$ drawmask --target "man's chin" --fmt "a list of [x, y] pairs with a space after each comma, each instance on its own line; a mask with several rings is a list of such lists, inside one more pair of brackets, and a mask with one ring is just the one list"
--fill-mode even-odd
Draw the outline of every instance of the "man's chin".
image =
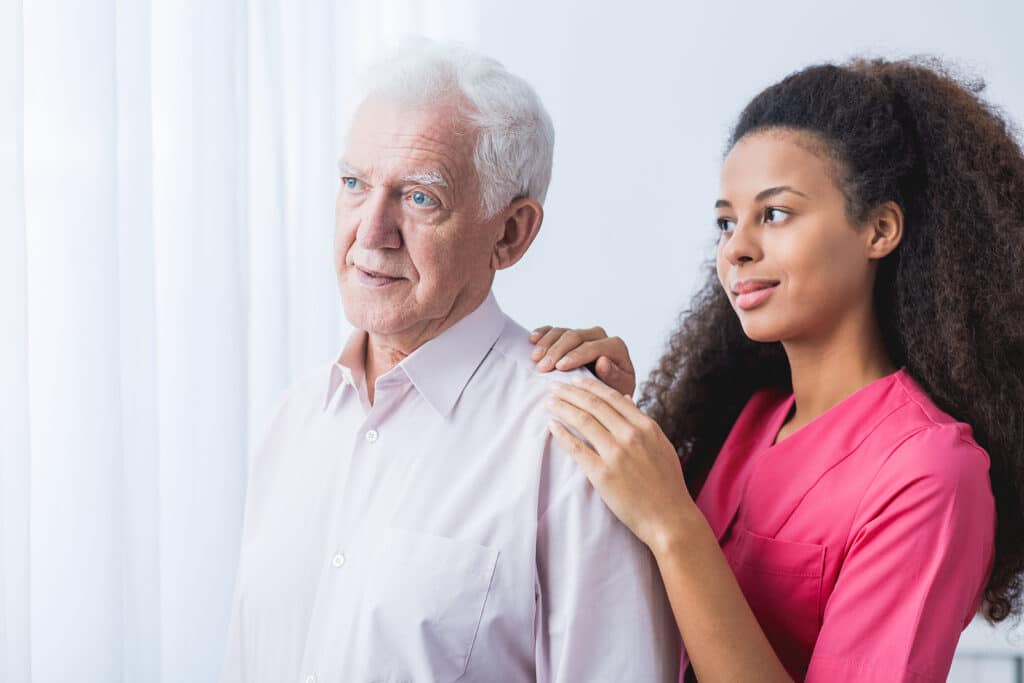
[[371, 306], [361, 303], [351, 305], [343, 303], [343, 309], [347, 320], [354, 328], [365, 331], [374, 335], [390, 336], [401, 332], [407, 323], [405, 316], [397, 315], [401, 307], [397, 304], [390, 305], [382, 304]]

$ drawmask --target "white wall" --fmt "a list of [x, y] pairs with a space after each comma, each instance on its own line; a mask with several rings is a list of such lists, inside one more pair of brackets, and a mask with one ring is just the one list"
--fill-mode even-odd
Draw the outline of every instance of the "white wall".
[[1024, 3], [1019, 0], [904, 2], [877, 0], [837, 3], [795, 1], [704, 3], [635, 1], [626, 3], [521, 1], [480, 3], [479, 46], [534, 83], [552, 113], [556, 128], [555, 171], [542, 233], [524, 261], [500, 277], [496, 288], [504, 307], [524, 324], [602, 325], [629, 343], [641, 377], [655, 364], [675, 317], [690, 297], [699, 278], [698, 266], [710, 253], [716, 235], [712, 219], [720, 163], [728, 131], [744, 104], [763, 88], [805, 65], [862, 55], [895, 57], [926, 53], [948, 58], [986, 79], [989, 96], [1020, 126], [1024, 126]]

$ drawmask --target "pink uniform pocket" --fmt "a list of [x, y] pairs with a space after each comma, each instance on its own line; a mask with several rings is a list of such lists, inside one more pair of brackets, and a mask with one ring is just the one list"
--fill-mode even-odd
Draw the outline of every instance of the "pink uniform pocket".
[[793, 677], [801, 681], [806, 672], [806, 653], [812, 650], [820, 628], [820, 605], [826, 550], [823, 545], [774, 539], [758, 535], [746, 530], [740, 530], [733, 556], [730, 561], [745, 597], [781, 661]]

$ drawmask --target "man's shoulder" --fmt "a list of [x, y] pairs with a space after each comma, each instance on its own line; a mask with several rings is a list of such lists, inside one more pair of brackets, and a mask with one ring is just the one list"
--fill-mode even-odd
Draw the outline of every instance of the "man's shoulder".
[[545, 392], [552, 382], [567, 382], [576, 376], [594, 377], [587, 369], [578, 369], [566, 372], [556, 370], [544, 373], [540, 372], [531, 356], [534, 346], [529, 340], [530, 332], [516, 321], [506, 315], [504, 328], [494, 345], [493, 350], [512, 373], [527, 387], [538, 392]]
[[329, 361], [302, 371], [278, 396], [270, 413], [271, 422], [275, 422], [288, 415], [293, 415], [298, 412], [307, 413], [315, 409], [322, 409], [326, 400], [335, 362]]

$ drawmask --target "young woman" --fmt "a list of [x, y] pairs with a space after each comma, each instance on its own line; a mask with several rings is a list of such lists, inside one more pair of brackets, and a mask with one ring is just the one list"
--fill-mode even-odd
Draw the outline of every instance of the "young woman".
[[685, 315], [636, 405], [631, 400], [634, 377], [625, 345], [600, 330], [539, 329], [532, 338], [540, 370], [567, 369], [592, 362], [610, 387], [593, 380], [557, 385], [551, 398], [553, 436], [570, 450], [607, 504], [650, 548], [658, 563], [685, 645], [683, 676], [704, 681], [944, 681], [960, 634], [979, 608], [994, 622], [1019, 611], [1024, 550], [1024, 155], [1002, 119], [977, 96], [980, 87], [959, 82], [934, 63], [858, 61], [807, 68], [764, 90], [742, 111], [722, 168], [714, 221], [720, 233], [714, 272]]

